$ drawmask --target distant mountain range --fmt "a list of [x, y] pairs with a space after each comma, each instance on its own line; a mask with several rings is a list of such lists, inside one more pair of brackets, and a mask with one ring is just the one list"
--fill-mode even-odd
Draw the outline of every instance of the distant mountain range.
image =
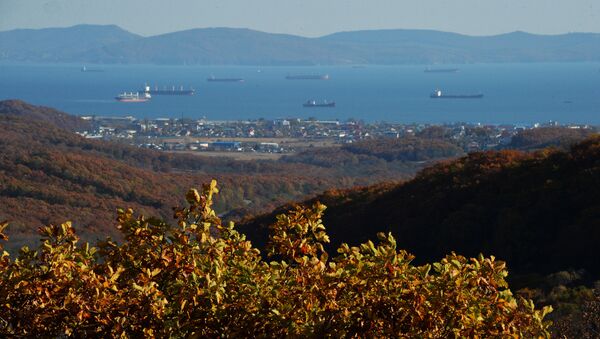
[[115, 25], [79, 25], [67, 28], [22, 29], [0, 32], [0, 61], [7, 62], [64, 63], [152, 64], [256, 65], [420, 64], [443, 64], [520, 62], [573, 62], [600, 61], [600, 34], [590, 33], [572, 33], [560, 35], [537, 35], [521, 32], [482, 37], [427, 30], [379, 30], [342, 32], [316, 38], [309, 38], [291, 35], [266, 33], [247, 29], [225, 28], [194, 29], [147, 37], [143, 37], [126, 31]]

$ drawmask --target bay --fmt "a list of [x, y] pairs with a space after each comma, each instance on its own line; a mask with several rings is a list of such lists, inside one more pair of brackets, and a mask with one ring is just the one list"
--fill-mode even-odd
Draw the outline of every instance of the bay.
[[[325, 66], [303, 67], [108, 65], [84, 65], [90, 70], [102, 70], [102, 72], [81, 72], [82, 65], [30, 65], [0, 64], [0, 99], [20, 99], [35, 104], [49, 106], [77, 115], [101, 115], [118, 116], [131, 115], [138, 118], [179, 117], [219, 120], [271, 119], [292, 117], [303, 118], [313, 117], [324, 120], [354, 118], [370, 122], [385, 121], [404, 123], [437, 123], [460, 122], [495, 124], [507, 123], [520, 124], [553, 121], [568, 123], [600, 125], [600, 63], [558, 63], [550, 64], [509, 64], [437, 65], [433, 68], [460, 68], [458, 73], [425, 73], [422, 65], [398, 66]], [[147, 103], [119, 103], [113, 98], [121, 92], [141, 90], [145, 82], [153, 87], [176, 86], [192, 87], [197, 91], [195, 96], [155, 96]], [[428, 96], [436, 88], [455, 94], [485, 94], [483, 99], [434, 100]], [[305, 108], [301, 105], [307, 100], [336, 101], [336, 108]], [[285, 75], [329, 74], [330, 80], [286, 80]], [[212, 76], [226, 78], [243, 78], [245, 82], [206, 82], [207, 77]]]

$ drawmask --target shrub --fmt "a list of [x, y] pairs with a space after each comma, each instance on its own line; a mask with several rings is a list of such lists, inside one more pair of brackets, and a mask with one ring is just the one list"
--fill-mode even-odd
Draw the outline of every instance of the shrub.
[[[80, 243], [70, 223], [41, 227], [42, 245], [35, 251], [24, 247], [13, 261], [5, 251], [0, 259], [0, 336], [86, 336], [230, 337], [281, 336], [388, 337], [548, 337], [548, 322], [543, 319], [551, 308], [536, 309], [531, 301], [515, 297], [507, 287], [505, 264], [490, 257], [466, 258], [452, 253], [439, 262], [422, 266], [411, 265], [412, 255], [396, 248], [395, 239], [390, 235], [380, 234], [378, 243], [368, 242], [356, 247], [343, 244], [331, 260], [322, 245], [330, 241], [320, 220], [326, 207], [318, 203], [308, 207], [299, 206], [280, 216], [272, 227], [268, 252], [274, 261], [266, 262], [232, 223], [224, 224], [212, 209], [213, 197], [218, 191], [214, 180], [200, 191], [190, 190], [186, 196], [188, 207], [175, 209], [176, 225], [171, 225], [159, 219], [136, 216], [131, 209], [118, 211], [118, 227], [123, 234], [123, 244], [117, 244], [108, 239], [94, 247]], [[0, 225], [0, 237], [5, 228], [7, 223]]]

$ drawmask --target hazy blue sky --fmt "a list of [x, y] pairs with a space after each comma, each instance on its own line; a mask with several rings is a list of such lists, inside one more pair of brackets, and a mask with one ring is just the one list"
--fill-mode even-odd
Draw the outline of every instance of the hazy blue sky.
[[444, 30], [474, 35], [487, 35], [519, 30], [537, 33], [553, 34], [578, 31], [591, 32], [600, 32], [600, 0], [344, 0], [111, 0], [0, 0], [0, 30], [19, 28], [34, 28], [75, 25], [80, 23], [101, 24], [116, 24], [135, 33], [150, 35], [192, 28], [221, 26], [250, 28], [270, 32], [290, 33], [306, 36], [316, 36], [344, 30], [391, 28], [411, 28]]

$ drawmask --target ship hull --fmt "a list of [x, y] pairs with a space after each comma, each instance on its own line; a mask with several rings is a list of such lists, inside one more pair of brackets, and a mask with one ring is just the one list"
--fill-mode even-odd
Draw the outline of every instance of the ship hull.
[[433, 95], [429, 96], [433, 99], [480, 99], [484, 97], [484, 95], [482, 94], [479, 94], [475, 95], [440, 95], [442, 96]]
[[295, 76], [289, 75], [291, 76], [286, 76], [285, 79], [290, 80], [329, 80], [329, 76], [327, 75], [299, 75]]
[[327, 104], [303, 104], [303, 107], [308, 108], [331, 108], [335, 107], [335, 103], [329, 103]]
[[427, 69], [423, 71], [426, 73], [455, 73], [459, 71], [459, 69]]
[[134, 103], [145, 102], [149, 101], [149, 99], [131, 99], [115, 98], [118, 102], [130, 103]]
[[244, 79], [238, 78], [208, 78], [207, 81], [210, 82], [244, 82]]

